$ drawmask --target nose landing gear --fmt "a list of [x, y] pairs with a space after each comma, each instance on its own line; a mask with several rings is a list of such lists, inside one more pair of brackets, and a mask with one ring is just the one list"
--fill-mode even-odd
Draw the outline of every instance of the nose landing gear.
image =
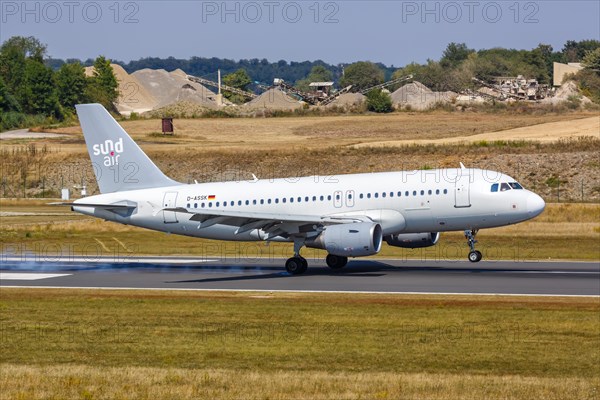
[[468, 255], [468, 258], [470, 262], [479, 262], [482, 258], [482, 254], [479, 250], [475, 250], [475, 243], [476, 245], [477, 241], [475, 238], [478, 231], [476, 230], [465, 230], [464, 234], [470, 248], [470, 251]]

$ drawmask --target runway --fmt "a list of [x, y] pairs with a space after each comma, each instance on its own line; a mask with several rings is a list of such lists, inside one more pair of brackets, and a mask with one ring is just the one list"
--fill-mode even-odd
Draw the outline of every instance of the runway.
[[290, 276], [283, 267], [284, 259], [227, 260], [215, 259], [144, 257], [114, 259], [110, 257], [91, 260], [74, 257], [38, 260], [35, 256], [1, 258], [0, 287], [50, 287], [179, 290], [221, 290], [396, 293], [534, 295], [600, 296], [600, 262], [535, 262], [485, 261], [475, 264], [464, 261], [414, 260], [383, 260], [363, 259], [351, 260], [346, 268], [336, 271], [329, 269], [322, 260], [309, 260], [309, 270], [305, 275]]

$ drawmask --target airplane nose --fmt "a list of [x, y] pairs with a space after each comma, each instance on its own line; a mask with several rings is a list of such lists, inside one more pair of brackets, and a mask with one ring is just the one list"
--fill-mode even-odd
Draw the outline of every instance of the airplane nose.
[[532, 218], [538, 215], [543, 211], [545, 207], [545, 203], [543, 199], [538, 195], [534, 193], [530, 193], [527, 198], [527, 212]]

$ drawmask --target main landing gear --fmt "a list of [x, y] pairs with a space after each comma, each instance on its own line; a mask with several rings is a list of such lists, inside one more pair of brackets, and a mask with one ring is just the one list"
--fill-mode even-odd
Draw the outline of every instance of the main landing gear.
[[303, 240], [299, 239], [294, 239], [294, 257], [290, 258], [286, 261], [285, 266], [287, 272], [293, 275], [299, 275], [305, 273], [308, 267], [308, 261], [300, 255], [300, 250], [304, 244]]
[[330, 254], [326, 257], [326, 262], [328, 266], [329, 267], [334, 270], [340, 269], [346, 266], [347, 262], [348, 262], [348, 258], [343, 256], [338, 256]]
[[482, 254], [479, 250], [475, 250], [475, 245], [477, 242], [476, 238], [475, 240], [476, 233], [477, 235], [477, 230], [465, 230], [464, 234], [470, 248], [470, 253], [469, 251], [468, 257], [469, 261], [475, 263], [475, 262], [479, 262], [482, 258]]
[[[297, 275], [302, 274], [307, 271], [308, 264], [307, 260], [301, 256], [297, 252], [294, 257], [290, 258], [286, 261], [285, 266], [287, 272], [293, 275]], [[326, 258], [326, 262], [329, 267], [334, 270], [337, 270], [345, 267], [349, 259], [346, 257], [329, 254]]]
[[[287, 272], [292, 275], [299, 275], [304, 273], [307, 271], [308, 263], [306, 259], [300, 255], [300, 250], [304, 244], [304, 242], [300, 240], [294, 240], [294, 256], [290, 258], [286, 261], [285, 266]], [[328, 254], [326, 258], [326, 262], [329, 267], [334, 270], [337, 270], [345, 267], [348, 262], [348, 257], [341, 256], [337, 256], [332, 254]]]

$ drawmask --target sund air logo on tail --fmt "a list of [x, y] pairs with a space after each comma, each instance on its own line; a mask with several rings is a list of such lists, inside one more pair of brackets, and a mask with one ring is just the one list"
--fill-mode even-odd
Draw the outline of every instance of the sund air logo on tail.
[[103, 144], [94, 144], [92, 147], [93, 153], [95, 156], [104, 155], [103, 165], [108, 167], [111, 166], [118, 165], [120, 155], [123, 151], [123, 138], [119, 138], [116, 142], [109, 139], [105, 140]]

